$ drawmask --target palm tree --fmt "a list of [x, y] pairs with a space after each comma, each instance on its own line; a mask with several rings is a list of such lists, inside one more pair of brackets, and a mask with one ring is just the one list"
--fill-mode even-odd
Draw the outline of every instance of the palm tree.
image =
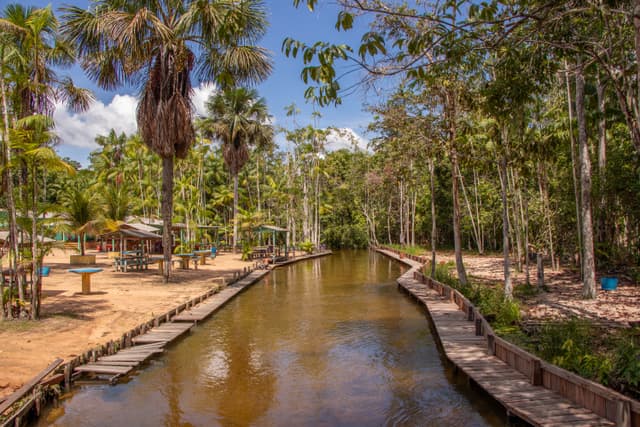
[[271, 70], [271, 64], [266, 50], [253, 45], [266, 31], [266, 10], [260, 0], [232, 1], [227, 0], [145, 1], [97, 0], [89, 10], [72, 6], [64, 8], [64, 33], [77, 47], [82, 58], [82, 67], [104, 89], [112, 89], [124, 84], [140, 85], [141, 93], [137, 114], [138, 126], [145, 144], [163, 159], [162, 188], [162, 203], [164, 263], [164, 281], [168, 282], [171, 252], [171, 228], [173, 205], [173, 173], [175, 157], [184, 158], [193, 142], [195, 136], [192, 124], [192, 106], [190, 98], [192, 92], [191, 73], [195, 69], [200, 80], [217, 82], [222, 85], [233, 85], [239, 82], [257, 83], [267, 77]]
[[63, 210], [62, 216], [69, 226], [69, 230], [75, 233], [80, 243], [80, 252], [83, 257], [85, 254], [85, 235], [97, 229], [97, 224], [98, 206], [96, 194], [88, 189], [81, 180], [72, 184], [62, 198]]
[[[51, 116], [56, 101], [62, 101], [76, 111], [87, 110], [93, 96], [86, 90], [75, 87], [69, 78], [58, 78], [52, 67], [71, 66], [75, 60], [73, 48], [60, 38], [57, 21], [51, 7], [34, 8], [13, 4], [4, 8], [0, 21], [2, 32], [0, 39], [0, 89], [2, 100], [3, 130], [2, 151], [3, 180], [6, 184], [7, 207], [9, 215], [12, 261], [14, 269], [19, 255], [16, 222], [16, 205], [13, 193], [13, 168], [9, 167], [13, 156], [21, 160], [18, 188], [22, 196], [25, 216], [29, 213], [28, 206], [32, 204], [32, 253], [36, 253], [36, 204], [38, 200], [35, 181], [40, 170], [46, 178], [46, 170], [41, 170], [42, 163], [37, 161], [29, 168], [26, 158], [54, 159], [51, 149], [47, 149], [52, 139], [47, 139], [42, 124]], [[10, 122], [15, 126], [24, 119], [16, 131], [32, 142], [38, 139], [38, 147], [29, 146], [30, 156], [22, 156], [21, 149], [9, 147]], [[32, 200], [27, 200], [29, 173], [33, 182]], [[40, 282], [35, 255], [32, 259], [32, 270]], [[37, 317], [38, 307], [34, 308]]]
[[266, 145], [273, 140], [273, 127], [268, 123], [269, 117], [267, 107], [264, 98], [259, 98], [256, 90], [239, 87], [227, 89], [219, 93], [214, 94], [206, 105], [209, 116], [202, 123], [210, 134], [222, 142], [223, 159], [233, 178], [234, 191], [233, 218], [233, 249], [235, 253], [238, 242], [238, 226], [237, 222], [238, 208], [238, 174], [249, 159], [249, 148], [251, 144], [258, 146]]

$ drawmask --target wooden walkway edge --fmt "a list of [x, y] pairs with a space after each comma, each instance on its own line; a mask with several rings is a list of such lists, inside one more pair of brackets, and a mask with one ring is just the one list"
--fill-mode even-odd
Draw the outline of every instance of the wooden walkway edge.
[[631, 426], [630, 422], [616, 423], [593, 412], [553, 391], [541, 386], [542, 378], [527, 377], [491, 353], [492, 346], [485, 335], [479, 334], [477, 323], [472, 314], [461, 310], [450, 295], [443, 295], [414, 278], [414, 274], [421, 268], [422, 264], [411, 259], [401, 258], [393, 252], [377, 248], [380, 253], [408, 264], [411, 268], [397, 280], [398, 284], [425, 306], [437, 332], [439, 341], [448, 360], [506, 408], [508, 415], [515, 416], [534, 426]]
[[203, 302], [173, 317], [172, 322], [192, 322], [196, 323], [206, 319], [232, 299], [234, 297], [269, 273], [269, 270], [255, 270], [245, 277], [234, 284], [227, 287]]

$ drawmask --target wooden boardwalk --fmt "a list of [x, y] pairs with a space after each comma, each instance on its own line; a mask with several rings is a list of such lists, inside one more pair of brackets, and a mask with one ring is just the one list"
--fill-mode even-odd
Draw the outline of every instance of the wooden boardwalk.
[[195, 325], [191, 324], [184, 324], [168, 322], [151, 329], [145, 333], [132, 338], [133, 343], [138, 344], [147, 344], [158, 343], [167, 344], [173, 341], [187, 332]]
[[207, 318], [223, 306], [236, 295], [244, 290], [248, 286], [256, 282], [269, 273], [269, 270], [255, 270], [244, 278], [234, 284], [227, 287], [203, 302], [173, 317], [173, 322], [199, 322]]
[[[398, 279], [398, 284], [413, 296], [427, 308], [446, 356], [455, 366], [504, 406], [509, 415], [514, 415], [534, 426], [615, 426], [616, 424], [574, 403], [555, 392], [540, 386], [532, 385], [530, 379], [494, 356], [488, 354], [486, 337], [476, 335], [475, 322], [467, 320], [469, 315], [459, 309], [450, 299], [428, 288], [425, 284], [413, 279], [413, 272], [421, 267], [420, 263], [407, 259], [401, 261], [413, 267]], [[398, 259], [396, 255], [388, 251], [381, 250], [385, 255]]]
[[133, 346], [123, 349], [112, 355], [99, 357], [94, 361], [75, 367], [74, 371], [77, 375], [84, 374], [90, 374], [95, 377], [107, 376], [109, 381], [113, 383], [120, 377], [128, 374], [150, 358], [155, 355], [163, 352], [165, 346], [187, 333], [194, 327], [197, 322], [205, 319], [250, 285], [256, 282], [270, 272], [267, 270], [255, 270], [235, 283], [225, 288], [196, 305], [175, 316], [169, 321], [158, 325], [141, 334], [131, 338]]

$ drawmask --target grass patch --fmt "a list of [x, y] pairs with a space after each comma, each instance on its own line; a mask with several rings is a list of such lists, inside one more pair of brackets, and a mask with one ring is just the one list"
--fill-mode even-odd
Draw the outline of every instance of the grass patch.
[[10, 319], [12, 320], [0, 321], [0, 332], [30, 332], [42, 326], [39, 321], [28, 320]]
[[424, 247], [419, 245], [412, 246], [414, 245], [408, 245], [390, 244], [388, 246], [395, 250], [403, 252], [407, 254], [415, 256], [424, 255], [428, 250]]

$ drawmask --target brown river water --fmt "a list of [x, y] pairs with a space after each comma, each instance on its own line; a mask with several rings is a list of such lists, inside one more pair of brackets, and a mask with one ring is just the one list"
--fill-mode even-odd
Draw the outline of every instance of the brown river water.
[[447, 367], [434, 342], [424, 310], [398, 289], [394, 281], [401, 273], [401, 266], [381, 255], [366, 251], [340, 251], [331, 256], [303, 262], [279, 269], [231, 301], [211, 318], [196, 327], [190, 335], [171, 345], [165, 353], [122, 384], [83, 386], [41, 417], [38, 426], [321, 426], [502, 426], [506, 424], [503, 410]]

